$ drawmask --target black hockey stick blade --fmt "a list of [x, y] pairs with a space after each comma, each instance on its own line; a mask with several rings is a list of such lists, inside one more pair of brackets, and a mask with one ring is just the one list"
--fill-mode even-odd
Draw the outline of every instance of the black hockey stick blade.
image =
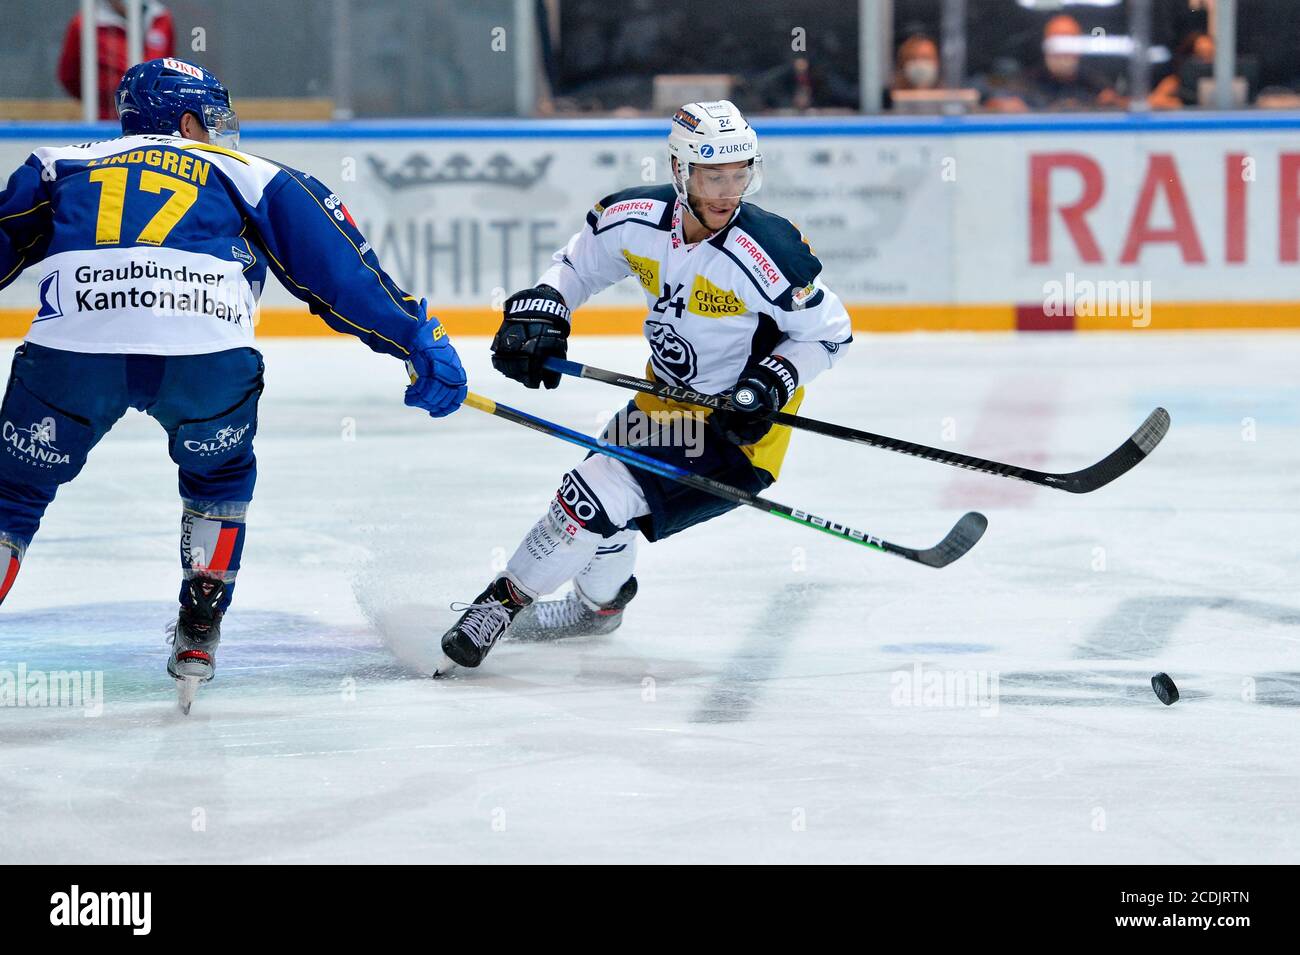
[[914, 552], [913, 559], [930, 567], [942, 568], [962, 557], [981, 539], [989, 523], [983, 514], [976, 512], [968, 512], [954, 526], [941, 542], [928, 549]]
[[[1094, 465], [1073, 473], [1049, 473], [933, 447], [784, 412], [775, 412], [768, 416], [775, 423], [825, 436], [990, 475], [1012, 479], [1074, 493], [1088, 493], [1108, 484], [1135, 466], [1160, 442], [1169, 427], [1169, 414], [1158, 407], [1122, 446]], [[592, 380], [674, 401], [710, 408], [732, 409], [730, 398], [727, 394], [709, 395], [684, 387], [623, 374], [558, 358], [547, 358], [545, 364], [547, 368], [565, 375]]]
[[1043, 482], [1073, 493], [1089, 493], [1110, 483], [1130, 470], [1147, 457], [1164, 438], [1170, 427], [1170, 414], [1162, 407], [1156, 407], [1139, 428], [1119, 447], [1100, 461], [1084, 469], [1068, 474], [1041, 474]]

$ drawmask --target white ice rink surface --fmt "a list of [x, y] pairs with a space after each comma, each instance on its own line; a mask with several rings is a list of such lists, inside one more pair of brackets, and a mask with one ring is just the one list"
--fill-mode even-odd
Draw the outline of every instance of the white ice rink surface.
[[[965, 509], [983, 510], [991, 528], [972, 553], [943, 571], [910, 564], [747, 510], [641, 550], [639, 595], [616, 635], [547, 645], [503, 643], [480, 670], [437, 682], [422, 676], [454, 601], [472, 599], [542, 510], [580, 450], [468, 409], [437, 423], [401, 405], [402, 368], [348, 340], [266, 341], [267, 383], [257, 444], [261, 472], [235, 605], [226, 621], [217, 677], [185, 718], [175, 710], [162, 627], [174, 615], [179, 507], [161, 428], [131, 411], [54, 503], [0, 619], [0, 669], [102, 671], [103, 714], [53, 707], [0, 708], [0, 862], [758, 861], [1167, 863], [1294, 862], [1300, 857], [1300, 691], [1297, 498], [1300, 494], [1300, 337], [1129, 335], [861, 337], [838, 370], [812, 386], [805, 414], [1047, 470], [1074, 470], [1113, 450], [1157, 403], [1172, 412], [1172, 431], [1150, 459], [1106, 489], [1079, 497], [798, 433], [773, 497], [915, 547], [934, 544]], [[569, 380], [556, 392], [527, 392], [490, 372], [485, 339], [458, 341], [476, 390], [591, 433], [625, 398], [613, 388]], [[629, 372], [643, 367], [640, 341], [575, 338], [570, 357]], [[1148, 682], [1161, 669], [1178, 681], [1183, 700], [1163, 707]], [[958, 677], [984, 693], [958, 694]]]

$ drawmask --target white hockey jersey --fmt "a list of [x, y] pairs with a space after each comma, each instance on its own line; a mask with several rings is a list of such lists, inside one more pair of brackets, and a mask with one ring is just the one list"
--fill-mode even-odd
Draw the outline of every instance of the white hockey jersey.
[[[684, 210], [671, 184], [629, 189], [602, 200], [588, 213], [586, 226], [559, 251], [538, 282], [556, 288], [575, 312], [590, 296], [631, 275], [644, 289], [649, 310], [642, 329], [651, 349], [650, 365], [655, 378], [709, 394], [730, 390], [749, 361], [777, 353], [797, 369], [800, 388], [785, 410], [794, 411], [803, 399], [802, 387], [841, 358], [851, 340], [851, 321], [842, 303], [820, 280], [821, 265], [798, 229], [784, 218], [743, 201], [728, 226], [702, 241], [688, 246], [683, 231]], [[745, 449], [755, 464], [776, 477], [789, 440], [789, 428], [776, 427], [756, 446]], [[640, 394], [636, 403], [647, 412], [665, 409], [667, 403]]]

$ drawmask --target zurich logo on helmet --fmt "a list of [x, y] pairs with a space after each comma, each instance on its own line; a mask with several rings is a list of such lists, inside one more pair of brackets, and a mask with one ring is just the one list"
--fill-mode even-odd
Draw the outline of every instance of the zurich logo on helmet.
[[700, 146], [699, 152], [701, 157], [705, 158], [709, 158], [713, 156], [715, 151], [713, 146], [709, 144], [704, 144]]

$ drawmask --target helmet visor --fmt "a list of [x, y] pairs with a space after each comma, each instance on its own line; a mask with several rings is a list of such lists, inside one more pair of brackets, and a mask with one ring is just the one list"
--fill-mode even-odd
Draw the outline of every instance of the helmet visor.
[[762, 183], [762, 156], [749, 160], [713, 165], [697, 163], [689, 163], [689, 171], [680, 184], [684, 192], [689, 196], [707, 201], [742, 199], [758, 191]]
[[239, 120], [234, 110], [229, 107], [213, 105], [203, 107], [203, 121], [209, 135], [209, 140], [211, 144], [237, 150], [239, 142]]

